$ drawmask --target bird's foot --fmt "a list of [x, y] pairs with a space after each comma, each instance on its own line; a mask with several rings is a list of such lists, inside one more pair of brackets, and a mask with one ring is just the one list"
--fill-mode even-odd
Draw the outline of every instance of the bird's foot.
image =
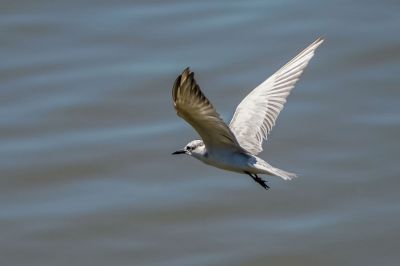
[[257, 174], [253, 174], [249, 172], [244, 172], [247, 174], [252, 177], [253, 180], [259, 184], [265, 189], [268, 190], [270, 188], [267, 184], [267, 183], [268, 182], [263, 179], [259, 177], [258, 176]]
[[256, 175], [255, 176], [254, 178], [253, 176], [254, 181], [255, 181], [259, 184], [265, 189], [267, 190], [270, 188], [266, 183], [268, 182], [266, 181], [265, 180], [261, 178]]

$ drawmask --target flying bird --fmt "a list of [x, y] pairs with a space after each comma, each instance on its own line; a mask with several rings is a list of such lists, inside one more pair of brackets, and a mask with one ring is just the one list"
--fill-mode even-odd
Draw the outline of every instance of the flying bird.
[[313, 56], [315, 51], [323, 42], [323, 38], [318, 38], [290, 61], [249, 93], [237, 107], [229, 126], [223, 121], [213, 106], [201, 90], [194, 77], [194, 73], [187, 68], [175, 80], [172, 91], [173, 102], [178, 116], [184, 119], [195, 129], [202, 139], [190, 141], [183, 149], [171, 154], [187, 154], [209, 165], [230, 171], [246, 174], [265, 189], [269, 189], [268, 183], [258, 175], [263, 174], [280, 177], [285, 180], [291, 180], [297, 175], [272, 166], [257, 156], [263, 149], [262, 144], [275, 124], [276, 120], [284, 105], [288, 96]]

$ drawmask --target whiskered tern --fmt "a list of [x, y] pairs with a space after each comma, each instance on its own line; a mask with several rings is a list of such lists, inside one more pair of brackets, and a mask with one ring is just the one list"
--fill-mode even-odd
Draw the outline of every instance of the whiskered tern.
[[187, 154], [207, 164], [226, 170], [246, 174], [265, 189], [269, 188], [265, 181], [257, 175], [264, 174], [280, 177], [285, 180], [290, 180], [297, 175], [272, 166], [257, 156], [263, 150], [262, 144], [273, 127], [278, 116], [283, 108], [288, 96], [308, 64], [318, 46], [322, 44], [323, 38], [318, 38], [305, 49], [270, 77], [263, 82], [247, 95], [237, 107], [229, 126], [223, 121], [213, 106], [200, 89], [194, 78], [194, 74], [188, 67], [178, 77], [173, 85], [172, 94], [174, 105], [178, 115], [185, 120], [195, 129], [202, 139], [189, 142], [183, 149], [172, 154]]

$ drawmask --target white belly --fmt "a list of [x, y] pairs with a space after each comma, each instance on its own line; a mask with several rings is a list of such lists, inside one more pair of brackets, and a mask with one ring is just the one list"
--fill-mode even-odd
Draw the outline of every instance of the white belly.
[[227, 152], [223, 152], [219, 153], [212, 153], [205, 157], [197, 158], [200, 160], [209, 165], [222, 169], [230, 171], [242, 173], [246, 171], [252, 172], [256, 169], [251, 163], [251, 157], [245, 154], [236, 152], [235, 153]]
[[192, 156], [196, 158], [209, 165], [226, 170], [241, 173], [247, 172], [255, 174], [266, 174], [280, 177], [286, 180], [289, 180], [297, 176], [296, 175], [271, 166], [266, 162], [260, 158], [256, 156], [239, 152], [225, 151], [219, 151], [211, 153], [207, 153], [206, 151], [201, 154], [192, 154]]

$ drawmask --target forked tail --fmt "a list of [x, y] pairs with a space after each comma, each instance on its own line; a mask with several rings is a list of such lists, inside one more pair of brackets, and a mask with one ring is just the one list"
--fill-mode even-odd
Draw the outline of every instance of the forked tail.
[[298, 176], [294, 173], [288, 172], [271, 166], [271, 168], [267, 170], [272, 174], [272, 175], [280, 177], [285, 180], [290, 180]]
[[275, 176], [280, 177], [285, 180], [290, 180], [298, 176], [294, 173], [288, 172], [272, 166], [260, 158], [254, 156], [252, 157], [256, 159], [256, 163], [255, 165], [257, 169], [262, 170], [264, 174], [267, 174]]

